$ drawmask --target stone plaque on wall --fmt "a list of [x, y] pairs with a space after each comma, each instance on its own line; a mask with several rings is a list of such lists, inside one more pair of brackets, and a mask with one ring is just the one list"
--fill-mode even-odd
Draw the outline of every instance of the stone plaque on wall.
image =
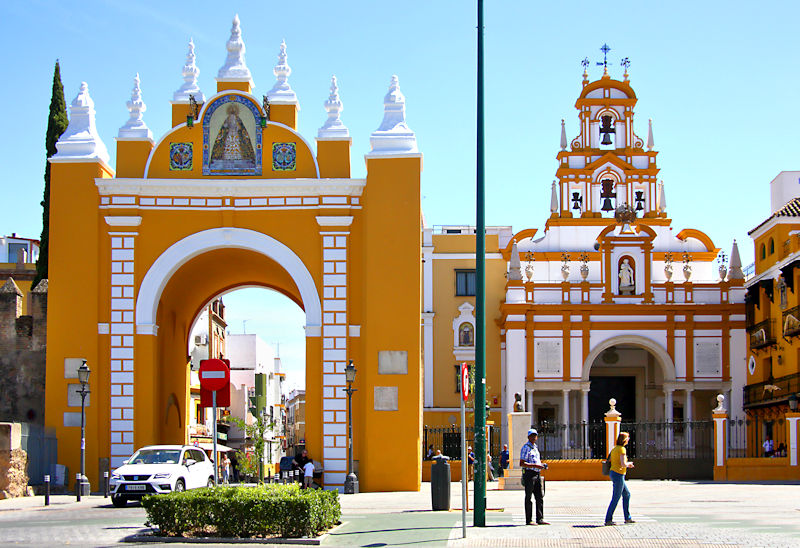
[[694, 344], [694, 372], [696, 376], [706, 377], [711, 376], [719, 376], [721, 373], [722, 355], [721, 348], [721, 342], [717, 340], [713, 341], [700, 341], [696, 340]]
[[378, 358], [378, 374], [400, 374], [404, 375], [408, 373], [408, 359], [406, 351], [379, 351]]
[[82, 364], [84, 360], [81, 358], [65, 358], [64, 363], [65, 371], [63, 376], [67, 379], [77, 379], [78, 375], [77, 373], [78, 369]]
[[394, 386], [374, 386], [374, 411], [398, 411], [399, 407], [398, 387]]
[[534, 354], [535, 375], [548, 375], [561, 374], [562, 368], [562, 341], [556, 340], [535, 341]]
[[[68, 384], [67, 391], [68, 389], [68, 406], [73, 407], [81, 407], [81, 393], [80, 395], [81, 385], [79, 384]], [[86, 396], [85, 402], [85, 406], [89, 407], [90, 403], [91, 393]]]

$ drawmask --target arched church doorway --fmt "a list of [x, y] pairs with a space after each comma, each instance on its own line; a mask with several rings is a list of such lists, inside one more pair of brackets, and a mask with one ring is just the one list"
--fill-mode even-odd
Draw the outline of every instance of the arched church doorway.
[[[609, 400], [613, 398], [616, 402], [616, 410], [620, 412], [624, 421], [659, 421], [665, 419], [665, 384], [675, 380], [674, 367], [667, 353], [658, 345], [648, 339], [636, 336], [623, 336], [610, 339], [590, 353], [584, 368], [584, 380], [590, 381], [589, 399], [589, 422], [602, 422], [605, 414], [609, 409]], [[680, 405], [674, 405], [673, 414], [682, 410]]]

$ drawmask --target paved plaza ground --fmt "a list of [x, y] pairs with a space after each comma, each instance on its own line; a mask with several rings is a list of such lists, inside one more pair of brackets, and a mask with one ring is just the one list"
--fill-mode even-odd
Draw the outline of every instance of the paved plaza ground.
[[[521, 491], [496, 491], [490, 482], [487, 497], [486, 528], [472, 528], [472, 513], [468, 514], [467, 539], [461, 539], [460, 484], [452, 484], [452, 510], [448, 512], [430, 512], [430, 484], [425, 484], [419, 493], [366, 493], [342, 496], [343, 524], [323, 540], [323, 546], [359, 546], [373, 548], [388, 546], [420, 546], [653, 547], [800, 547], [800, 484], [730, 483], [631, 480], [629, 484], [632, 492], [631, 508], [636, 524], [603, 527], [604, 514], [611, 490], [610, 482], [549, 482], [545, 499], [545, 518], [551, 526], [525, 526]], [[53, 496], [51, 507], [44, 508], [42, 497], [0, 501], [0, 545], [35, 546], [71, 545], [86, 546], [111, 546], [146, 532], [144, 511], [137, 503], [121, 510], [114, 508], [108, 499], [92, 496], [77, 504], [73, 496]], [[618, 522], [623, 521], [620, 507], [616, 517]]]

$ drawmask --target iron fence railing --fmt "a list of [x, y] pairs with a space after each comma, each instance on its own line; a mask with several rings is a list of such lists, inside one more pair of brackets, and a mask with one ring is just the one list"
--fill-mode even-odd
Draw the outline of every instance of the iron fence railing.
[[538, 433], [537, 445], [543, 458], [547, 460], [556, 459], [574, 460], [581, 459], [604, 458], [605, 436], [605, 423], [582, 423], [562, 424], [543, 422], [534, 425]]
[[[460, 460], [461, 456], [461, 427], [457, 425], [441, 426], [432, 427], [426, 425], [423, 429], [423, 455], [427, 455], [427, 448], [433, 444], [434, 455], [440, 449], [443, 454], [451, 459]], [[488, 431], [489, 450], [494, 462], [499, 462], [500, 444], [500, 432], [497, 427], [490, 425]], [[468, 446], [474, 447], [474, 429], [468, 426], [466, 430], [466, 438]]]
[[678, 422], [643, 422], [621, 423], [619, 430], [630, 433], [630, 440], [627, 447], [627, 453], [630, 458], [679, 459], [713, 459], [713, 421], [680, 421]]
[[[742, 419], [734, 419], [728, 420], [728, 443], [727, 454], [728, 458], [746, 457], [750, 458], [786, 456], [787, 446], [785, 422], [783, 418], [766, 419], [757, 417], [750, 417]], [[771, 443], [767, 443], [768, 437]]]

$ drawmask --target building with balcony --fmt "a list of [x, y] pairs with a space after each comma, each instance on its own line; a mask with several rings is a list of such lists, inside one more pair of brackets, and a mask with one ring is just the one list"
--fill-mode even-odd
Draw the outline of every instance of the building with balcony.
[[782, 171], [770, 182], [771, 214], [749, 233], [753, 241], [755, 254], [755, 275], [746, 281], [747, 343], [747, 380], [743, 395], [743, 404], [747, 417], [747, 445], [751, 457], [764, 452], [763, 444], [769, 436], [776, 450], [786, 442], [784, 422], [792, 397], [796, 398], [800, 389], [800, 299], [798, 292], [800, 273], [800, 171]]
[[291, 456], [296, 454], [305, 449], [305, 390], [300, 389], [296, 389], [291, 391], [285, 399], [286, 405], [285, 425], [286, 445], [286, 454]]

